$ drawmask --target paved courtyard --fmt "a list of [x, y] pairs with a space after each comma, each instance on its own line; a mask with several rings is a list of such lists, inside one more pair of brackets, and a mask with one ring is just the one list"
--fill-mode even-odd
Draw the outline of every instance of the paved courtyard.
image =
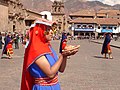
[[[59, 80], [61, 85], [61, 90], [120, 90], [120, 49], [118, 48], [112, 47], [112, 50], [114, 59], [104, 59], [102, 55], [100, 54], [102, 45], [96, 43], [90, 42], [87, 40], [71, 40], [73, 41], [69, 41], [69, 43], [74, 45], [78, 44], [82, 45], [81, 46], [78, 53], [74, 56], [70, 57], [70, 58], [67, 62], [67, 66], [65, 71], [62, 75], [60, 72], [59, 76]], [[0, 90], [20, 90], [20, 86], [21, 78], [22, 68], [24, 53], [24, 48], [21, 44], [20, 46], [20, 49], [14, 49], [14, 52], [13, 59], [0, 59]], [[59, 42], [60, 41], [52, 41], [52, 44], [54, 48], [57, 52], [58, 54]], [[3, 50], [0, 50], [0, 54], [1, 52]]]

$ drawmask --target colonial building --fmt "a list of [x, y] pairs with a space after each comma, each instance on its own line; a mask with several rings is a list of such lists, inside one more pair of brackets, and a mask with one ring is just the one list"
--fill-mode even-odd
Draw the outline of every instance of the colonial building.
[[[30, 25], [34, 22], [35, 19], [43, 17], [44, 16], [39, 13], [31, 10], [28, 10], [24, 9], [24, 8], [21, 2], [19, 1], [21, 0], [0, 0], [0, 9], [2, 13], [0, 13], [0, 31], [3, 32], [14, 32], [25, 33], [26, 31], [27, 30], [28, 30]], [[66, 29], [66, 22], [64, 9], [64, 5], [63, 0], [61, 1], [57, 1], [55, 0], [53, 3], [51, 13], [52, 17], [52, 21], [55, 21], [57, 23], [57, 27], [58, 33], [60, 33]], [[46, 18], [45, 15], [44, 17]]]
[[26, 10], [25, 16], [26, 14], [25, 23], [25, 27], [26, 25], [25, 30], [25, 31], [30, 29], [28, 28], [30, 27], [32, 23], [34, 23], [35, 20], [39, 18], [42, 18], [43, 15], [42, 15], [37, 12], [27, 9]]
[[94, 19], [94, 18], [77, 18], [75, 19], [70, 21], [69, 23], [73, 24], [72, 25], [72, 29], [71, 27], [72, 31], [71, 34], [72, 32], [72, 36], [78, 35], [83, 36], [90, 36], [95, 35], [95, 31], [96, 29], [95, 30], [96, 22]]
[[71, 30], [72, 36], [78, 35], [83, 36], [90, 36], [95, 35], [95, 27], [96, 23], [95, 18], [96, 17], [95, 12], [94, 10], [81, 10], [79, 11], [71, 14], [68, 16], [72, 19], [69, 21], [69, 24], [71, 24], [71, 28], [72, 32]]
[[61, 1], [57, 1], [55, 0], [53, 3], [51, 12], [52, 18], [53, 21], [57, 22], [57, 27], [58, 33], [60, 33], [65, 30], [65, 26], [66, 22], [65, 17], [64, 4], [63, 0]]
[[1, 18], [0, 23], [0, 31], [3, 32], [18, 32], [22, 33], [24, 31], [25, 27], [25, 21], [24, 23], [25, 15], [25, 9], [23, 7], [22, 2], [21, 4], [19, 0], [0, 0], [0, 9], [2, 13], [0, 13], [0, 20]]
[[8, 24], [8, 1], [6, 0], [0, 0], [0, 11], [3, 13], [0, 13], [0, 31], [7, 31], [8, 29], [7, 30]]
[[113, 32], [111, 33], [115, 34], [119, 33], [119, 28], [118, 19], [114, 18], [97, 18], [95, 19], [96, 21], [96, 25], [97, 23], [96, 27], [96, 31], [98, 34], [106, 32]]
[[120, 19], [120, 10], [100, 10], [97, 12], [96, 13], [97, 18], [113, 18]]
[[97, 12], [89, 10], [80, 10], [79, 12], [75, 12], [75, 13], [69, 15], [69, 16], [71, 19], [69, 22], [70, 26], [71, 24], [70, 28], [71, 26], [70, 30], [72, 33], [72, 35], [78, 35], [87, 36], [85, 35], [90, 36], [94, 35], [96, 36], [103, 35], [105, 31], [106, 32], [110, 32], [114, 34], [112, 35], [118, 35], [120, 32], [120, 26], [119, 21], [120, 21], [119, 17], [120, 19], [120, 13], [119, 15], [120, 11], [118, 10], [101, 10]]
[[0, 23], [0, 32], [12, 32], [25, 33], [26, 31], [27, 30], [28, 30], [30, 26], [37, 18], [41, 18], [43, 16], [37, 12], [31, 10], [25, 9], [20, 1], [21, 0], [0, 0], [0, 9], [2, 13], [0, 13], [0, 20], [1, 18]]
[[8, 0], [8, 31], [14, 32], [18, 32], [23, 33], [25, 29], [25, 16], [26, 18], [25, 14], [25, 10], [21, 2], [19, 1], [21, 0]]
[[96, 14], [95, 16], [95, 11], [93, 10], [83, 10], [85, 9], [78, 11], [69, 15], [70, 18], [73, 19], [80, 18], [78, 17], [85, 18], [95, 18]]

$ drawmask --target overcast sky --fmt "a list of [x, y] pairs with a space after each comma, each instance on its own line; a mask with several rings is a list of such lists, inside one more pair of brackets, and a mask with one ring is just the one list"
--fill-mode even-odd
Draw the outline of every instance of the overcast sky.
[[[86, 0], [89, 1], [100, 1], [104, 3], [105, 4], [111, 5], [120, 4], [120, 0]], [[55, 0], [57, 1], [62, 1], [60, 0]], [[54, 1], [54, 0], [50, 0], [53, 1]]]

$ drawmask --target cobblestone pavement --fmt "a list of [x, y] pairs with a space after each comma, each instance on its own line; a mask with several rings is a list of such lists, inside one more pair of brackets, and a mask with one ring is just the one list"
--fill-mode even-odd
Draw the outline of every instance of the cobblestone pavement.
[[[96, 43], [90, 42], [87, 40], [73, 40], [68, 42], [70, 43], [68, 44], [74, 44], [72, 45], [80, 44], [81, 46], [78, 53], [74, 56], [70, 57], [70, 58], [67, 62], [67, 66], [65, 72], [62, 74], [63, 73], [59, 73], [59, 79], [61, 86], [61, 90], [120, 90], [120, 61], [119, 63], [120, 57], [120, 49], [113, 47], [112, 46], [113, 57], [115, 58], [111, 59], [104, 59], [102, 55], [100, 53], [102, 45]], [[0, 90], [19, 90], [20, 88], [21, 74], [22, 70], [23, 56], [24, 49], [21, 45], [20, 50], [16, 49], [14, 51], [13, 59], [0, 59]], [[52, 44], [55, 49], [57, 52], [58, 54], [59, 41], [52, 41]], [[0, 51], [1, 53], [1, 49]]]

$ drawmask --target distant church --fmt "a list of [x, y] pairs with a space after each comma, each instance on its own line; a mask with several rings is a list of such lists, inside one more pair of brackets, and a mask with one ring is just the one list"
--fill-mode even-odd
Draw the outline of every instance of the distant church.
[[[26, 26], [29, 27], [31, 22], [33, 22], [37, 16], [38, 19], [39, 17], [40, 19], [41, 15], [33, 11], [28, 10], [24, 9], [23, 4], [19, 1], [21, 0], [0, 0], [0, 11], [3, 13], [0, 13], [0, 32], [16, 32], [25, 33], [26, 29]], [[58, 33], [60, 33], [66, 30], [66, 21], [64, 7], [64, 2], [63, 0], [59, 1], [61, 0], [57, 1], [55, 0], [53, 3], [51, 11], [52, 21], [55, 21], [57, 23], [57, 27]]]
[[59, 1], [54, 0], [56, 1], [53, 2], [51, 13], [52, 17], [52, 20], [57, 22], [57, 29], [59, 30], [58, 33], [60, 33], [64, 31], [65, 31], [65, 26], [66, 22], [65, 17], [64, 5], [64, 1], [63, 0]]

